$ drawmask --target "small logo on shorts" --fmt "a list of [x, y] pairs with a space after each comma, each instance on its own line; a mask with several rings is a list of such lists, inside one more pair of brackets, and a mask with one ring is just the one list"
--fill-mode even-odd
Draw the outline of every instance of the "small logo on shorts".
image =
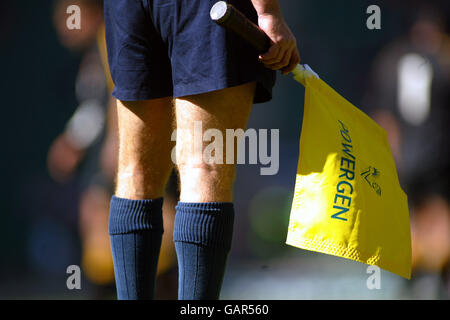
[[372, 189], [380, 196], [381, 196], [381, 188], [377, 182], [375, 180], [379, 177], [381, 173], [380, 170], [372, 166], [370, 166], [364, 170], [361, 174]]

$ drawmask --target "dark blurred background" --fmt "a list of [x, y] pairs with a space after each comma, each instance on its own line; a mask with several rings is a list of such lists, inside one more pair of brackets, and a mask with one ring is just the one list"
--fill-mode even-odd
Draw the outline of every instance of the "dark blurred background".
[[[355, 262], [293, 248], [284, 244], [295, 182], [304, 90], [288, 76], [279, 77], [272, 102], [254, 107], [249, 124], [251, 128], [280, 128], [280, 170], [276, 176], [261, 176], [257, 165], [240, 165], [235, 189], [237, 214], [233, 248], [222, 294], [222, 298], [241, 299], [405, 299], [409, 298], [446, 299], [450, 297], [449, 263], [450, 259], [450, 215], [448, 191], [448, 126], [450, 70], [449, 1], [383, 1], [279, 0], [287, 21], [297, 38], [302, 59], [341, 95], [370, 115], [387, 130], [403, 187], [409, 196], [413, 242], [413, 278], [408, 281], [382, 270], [382, 289], [369, 291], [366, 286], [366, 266]], [[107, 157], [114, 148], [114, 118], [108, 112], [115, 101], [108, 98], [108, 75], [98, 68], [105, 67], [99, 0], [54, 1], [10, 0], [0, 2], [0, 35], [2, 74], [0, 85], [3, 106], [1, 167], [4, 177], [1, 185], [0, 218], [0, 299], [115, 299], [106, 228], [108, 199], [112, 191], [113, 156]], [[170, 240], [166, 240], [159, 276], [158, 298], [164, 299], [176, 297], [176, 264]], [[69, 4], [79, 4], [82, 10], [82, 31], [64, 31], [67, 15], [65, 10]], [[68, 290], [66, 268], [70, 265], [82, 266], [82, 290]], [[381, 30], [368, 30], [366, 8], [373, 3], [381, 7]], [[168, 188], [172, 202], [176, 203], [176, 188], [173, 181]], [[173, 209], [167, 208], [167, 220], [170, 226]]]

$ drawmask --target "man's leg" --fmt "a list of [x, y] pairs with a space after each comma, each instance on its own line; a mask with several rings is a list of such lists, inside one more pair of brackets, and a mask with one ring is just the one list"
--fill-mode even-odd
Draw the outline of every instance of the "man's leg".
[[243, 85], [203, 94], [176, 99], [177, 143], [177, 166], [179, 171], [181, 187], [180, 201], [177, 206], [174, 230], [174, 236], [179, 266], [179, 299], [218, 299], [225, 269], [226, 260], [231, 244], [234, 216], [232, 189], [235, 176], [235, 164], [225, 164], [226, 150], [223, 150], [224, 164], [213, 163], [209, 164], [201, 160], [203, 148], [196, 148], [196, 142], [194, 138], [194, 123], [200, 120], [203, 132], [211, 128], [218, 129], [225, 138], [226, 129], [245, 129], [253, 102], [255, 87], [254, 82]]
[[171, 98], [164, 98], [145, 101], [127, 102], [118, 102], [119, 150], [119, 157], [116, 194], [111, 201], [109, 228], [115, 271], [118, 299], [149, 299], [153, 298], [156, 270], [163, 230], [162, 215], [162, 208], [164, 189], [173, 166], [170, 155], [174, 144], [171, 140], [173, 114]]

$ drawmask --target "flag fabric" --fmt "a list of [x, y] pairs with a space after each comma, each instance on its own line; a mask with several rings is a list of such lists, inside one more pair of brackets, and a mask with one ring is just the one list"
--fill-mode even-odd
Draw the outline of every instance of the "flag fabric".
[[406, 195], [400, 186], [394, 161], [387, 139], [387, 133], [369, 117], [346, 100], [320, 79], [308, 68], [304, 69], [299, 66], [293, 76], [305, 86], [305, 98], [299, 157], [294, 195], [286, 243], [296, 247], [350, 259], [379, 267], [409, 279], [411, 274], [411, 241], [409, 215]]

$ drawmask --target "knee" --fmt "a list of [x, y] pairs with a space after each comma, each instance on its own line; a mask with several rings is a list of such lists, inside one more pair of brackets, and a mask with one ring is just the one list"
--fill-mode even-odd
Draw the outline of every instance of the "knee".
[[228, 201], [232, 201], [232, 191], [235, 178], [235, 165], [212, 165], [204, 163], [200, 164], [184, 164], [182, 163], [177, 165], [180, 178], [180, 200], [188, 202], [199, 202]]
[[198, 164], [184, 163], [178, 163], [177, 166], [180, 176], [181, 182], [194, 181], [201, 183], [201, 181], [213, 181], [219, 184], [228, 185], [233, 183], [235, 178], [235, 166], [227, 164], [212, 164], [202, 163]]
[[119, 166], [116, 184], [116, 196], [129, 199], [153, 199], [161, 197], [164, 195], [165, 187], [171, 171], [171, 168], [158, 169], [146, 167], [127, 166], [123, 167]]

